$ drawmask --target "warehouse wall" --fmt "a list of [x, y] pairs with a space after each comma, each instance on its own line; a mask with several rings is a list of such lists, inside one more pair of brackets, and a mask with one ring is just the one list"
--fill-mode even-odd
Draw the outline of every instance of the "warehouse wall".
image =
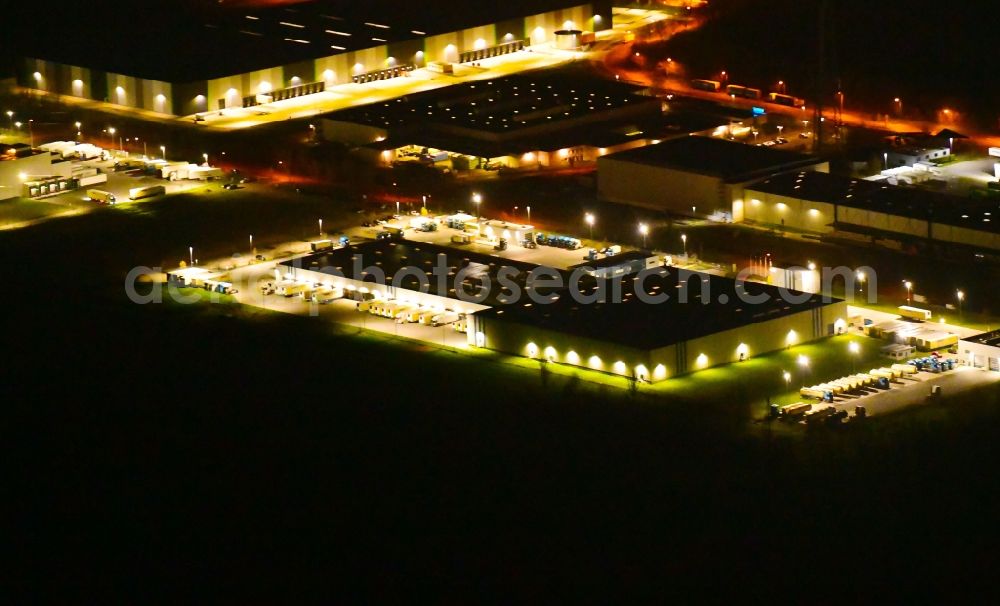
[[[840, 301], [817, 309], [803, 311], [776, 319], [749, 324], [696, 339], [677, 345], [653, 351], [651, 360], [654, 365], [663, 363], [669, 369], [671, 375], [696, 371], [715, 366], [739, 361], [741, 352], [745, 354], [745, 359], [830, 336], [847, 327], [847, 302]], [[734, 307], [726, 313], [736, 313]]]
[[834, 213], [835, 209], [833, 204], [809, 201], [791, 197], [758, 192], [749, 189], [744, 192], [743, 199], [734, 204], [734, 220], [739, 221], [735, 209], [736, 205], [742, 204], [742, 220], [763, 224], [779, 225], [819, 233], [833, 232]]
[[994, 250], [1000, 250], [1000, 234], [992, 232], [948, 225], [937, 223], [932, 224], [932, 234], [934, 239], [943, 242], [956, 243], [984, 248]]
[[483, 347], [509, 354], [576, 366], [630, 377], [637, 367], [649, 368], [649, 352], [614, 343], [602, 341], [508, 321], [492, 316], [484, 317], [474, 316], [469, 330]]
[[422, 65], [429, 61], [456, 61], [460, 52], [503, 42], [505, 34], [511, 34], [511, 39], [530, 39], [533, 45], [554, 41], [554, 32], [571, 22], [573, 26], [583, 29], [611, 28], [610, 4], [602, 2], [607, 9], [600, 22], [595, 24], [590, 4], [507, 21], [497, 25], [486, 25], [446, 34], [392, 44], [392, 50], [385, 45], [298, 63], [204, 81], [171, 84], [118, 74], [96, 77], [100, 72], [28, 58], [22, 63], [17, 79], [19, 85], [43, 91], [76, 96], [159, 112], [186, 115], [217, 110], [221, 99], [226, 107], [239, 107], [246, 96], [293, 86], [292, 78], [297, 76], [303, 84], [320, 80], [332, 85], [350, 82], [353, 75], [389, 67], [387, 60], [391, 55], [399, 64], [410, 63]]
[[841, 206], [838, 210], [838, 218], [840, 222], [862, 226], [880, 230], [924, 238], [929, 237], [929, 226], [927, 220], [915, 219], [862, 209]]
[[[641, 376], [653, 382], [686, 373], [738, 361], [743, 351], [746, 359], [836, 334], [838, 329], [847, 327], [847, 302], [840, 301], [817, 309], [809, 310], [772, 320], [753, 323], [677, 344], [646, 351], [611, 342], [602, 341], [508, 321], [496, 316], [476, 317], [470, 324], [470, 331], [481, 346], [510, 354], [576, 366], [624, 376]], [[736, 305], [726, 313], [735, 313]]]
[[684, 172], [666, 168], [602, 157], [598, 159], [598, 190], [601, 197], [610, 201], [653, 209], [690, 214], [693, 205], [700, 213], [708, 214], [719, 209], [729, 210], [730, 206], [724, 203], [726, 188], [720, 178]]
[[23, 183], [25, 178], [35, 176], [47, 176], [52, 175], [51, 154], [47, 153], [40, 153], [31, 156], [17, 159], [0, 161], [0, 200], [5, 200], [23, 195]]

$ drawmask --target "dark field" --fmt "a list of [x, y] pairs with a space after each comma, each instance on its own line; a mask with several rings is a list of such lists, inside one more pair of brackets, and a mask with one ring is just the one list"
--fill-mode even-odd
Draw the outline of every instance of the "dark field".
[[156, 264], [183, 257], [189, 241], [227, 255], [251, 228], [270, 234], [305, 232], [320, 211], [335, 225], [341, 206], [312, 197], [229, 197], [215, 193], [67, 219], [0, 235], [4, 260], [4, 397], [11, 530], [7, 543], [17, 558], [3, 576], [13, 588], [87, 599], [96, 591], [119, 597], [192, 598], [220, 585], [227, 596], [287, 598], [310, 586], [339, 597], [358, 591], [390, 599], [428, 595], [442, 602], [537, 600], [554, 591], [593, 596], [642, 589], [661, 596], [704, 577], [717, 589], [802, 584], [857, 591], [899, 580], [914, 585], [975, 579], [989, 573], [996, 529], [996, 455], [1000, 394], [991, 392], [840, 431], [793, 435], [750, 424], [736, 383], [717, 401], [654, 397], [376, 338], [345, 335], [314, 320], [284, 317], [222, 304], [135, 306], [125, 300], [120, 283], [131, 264]]

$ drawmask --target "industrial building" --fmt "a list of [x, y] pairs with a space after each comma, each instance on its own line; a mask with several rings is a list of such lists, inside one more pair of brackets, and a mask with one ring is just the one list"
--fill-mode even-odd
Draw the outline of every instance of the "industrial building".
[[[536, 265], [424, 243], [403, 240], [370, 242], [287, 261], [279, 265], [278, 278], [338, 290], [357, 301], [394, 300], [423, 309], [462, 313], [469, 345], [555, 363], [571, 365], [652, 382], [717, 365], [733, 362], [846, 331], [847, 303], [797, 291], [786, 297], [777, 287], [760, 283], [740, 283], [726, 278], [660, 266], [603, 283], [585, 271], [566, 272], [546, 269], [546, 276], [561, 275], [563, 286], [545, 286], [527, 280]], [[499, 272], [503, 269], [520, 290], [520, 294], [501, 287]], [[447, 274], [438, 281], [433, 268], [441, 266]], [[581, 297], [569, 289], [578, 284]], [[647, 259], [639, 259], [640, 265], [648, 267]], [[459, 297], [459, 288], [468, 296]], [[534, 297], [528, 294], [534, 284]]]
[[645, 88], [597, 77], [588, 69], [573, 65], [499, 78], [470, 82], [336, 112], [321, 120], [324, 139], [352, 145], [382, 163], [415, 162], [447, 169], [462, 170], [472, 168], [539, 168], [570, 167], [594, 161], [602, 155], [695, 131], [708, 131], [720, 125], [722, 119], [687, 111], [664, 111], [662, 102]]
[[47, 151], [33, 149], [26, 145], [0, 145], [0, 201], [22, 196], [26, 197], [39, 198], [64, 192], [80, 186], [80, 180], [97, 173], [96, 169], [92, 169], [88, 172]]
[[910, 240], [930, 241], [1000, 251], [1000, 202], [994, 199], [970, 199], [917, 188], [890, 185], [883, 182], [866, 181], [812, 171], [802, 171], [776, 175], [746, 186], [742, 199], [734, 201], [734, 216], [744, 221], [767, 225], [776, 225], [818, 233], [828, 233], [837, 230], [858, 232], [873, 236]]
[[747, 145], [710, 137], [688, 136], [604, 156], [598, 159], [598, 190], [601, 197], [609, 201], [682, 214], [705, 216], [719, 213], [732, 214], [732, 220], [741, 221], [733, 203], [743, 198], [743, 187], [768, 176], [794, 171], [829, 171], [829, 163], [815, 157], [772, 148]]
[[105, 32], [81, 31], [73, 26], [73, 10], [94, 10], [83, 3], [73, 6], [53, 26], [34, 29], [16, 80], [20, 86], [40, 91], [105, 102], [165, 115], [183, 116], [261, 104], [318, 93], [336, 85], [367, 82], [404, 76], [413, 69], [473, 62], [542, 45], [565, 47], [581, 44], [586, 35], [612, 27], [611, 1], [590, 2], [546, 0], [536, 3], [537, 14], [519, 14], [516, 6], [495, 3], [486, 11], [476, 3], [453, 3], [441, 9], [418, 3], [406, 5], [388, 0], [368, 0], [363, 4], [371, 18], [351, 21], [338, 15], [358, 12], [358, 3], [346, 0], [318, 0], [293, 6], [244, 7], [210, 3], [199, 6], [196, 18], [158, 3], [110, 2], [101, 8], [108, 14]]
[[1000, 330], [993, 331], [962, 339], [959, 343], [959, 354], [965, 358], [967, 364], [977, 368], [984, 368], [994, 371], [1000, 372]]

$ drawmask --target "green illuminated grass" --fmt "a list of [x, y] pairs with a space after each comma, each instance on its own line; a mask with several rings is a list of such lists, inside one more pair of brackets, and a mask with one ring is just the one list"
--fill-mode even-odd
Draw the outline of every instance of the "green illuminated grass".
[[23, 198], [17, 198], [0, 202], [0, 228], [9, 227], [25, 222], [63, 214], [73, 214], [73, 210], [63, 206], [48, 202]]

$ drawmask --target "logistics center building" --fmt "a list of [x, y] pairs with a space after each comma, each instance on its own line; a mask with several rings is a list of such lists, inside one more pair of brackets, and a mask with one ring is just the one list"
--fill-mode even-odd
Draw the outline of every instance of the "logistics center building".
[[[582, 299], [569, 290], [575, 274], [546, 268], [547, 276], [561, 275], [564, 286], [546, 286], [527, 277], [538, 266], [499, 257], [420, 242], [403, 240], [370, 242], [306, 256], [281, 264], [285, 279], [328, 287], [360, 302], [390, 299], [423, 309], [462, 313], [468, 345], [560, 364], [565, 364], [652, 382], [786, 348], [847, 331], [847, 302], [783, 289], [757, 282], [744, 282], [697, 272], [682, 272], [672, 267], [657, 266], [638, 273], [607, 281], [603, 303], [599, 282], [582, 267], [575, 273]], [[504, 268], [512, 268], [511, 282], [518, 285], [520, 293], [501, 288], [498, 273]], [[442, 285], [431, 275], [437, 263], [443, 263], [448, 276]], [[458, 289], [480, 297], [475, 300], [458, 296]], [[379, 271], [391, 280], [381, 283], [374, 277]], [[418, 273], [426, 275], [428, 286], [421, 288]], [[528, 294], [533, 287], [537, 296]]]
[[[525, 15], [515, 5], [491, 4], [487, 12], [477, 3], [452, 3], [440, 8], [418, 3], [409, 6], [387, 0], [367, 0], [364, 4], [372, 18], [358, 21], [340, 17], [348, 7], [357, 14], [357, 2], [342, 0], [318, 0], [289, 7], [245, 8], [224, 6], [202, 7], [199, 21], [159, 3], [109, 2], [107, 30], [102, 36], [72, 27], [72, 14], [64, 15], [58, 26], [34, 31], [17, 76], [18, 84], [25, 88], [114, 104], [172, 116], [183, 116], [261, 104], [321, 92], [333, 86], [399, 77], [416, 68], [473, 62], [491, 57], [569, 42], [577, 44], [590, 33], [612, 28], [611, 0], [590, 2], [546, 0], [535, 3], [536, 13]], [[113, 31], [140, 32], [146, 29], [150, 36], [130, 39], [129, 45], [117, 45]], [[70, 10], [93, 10], [82, 3]]]

